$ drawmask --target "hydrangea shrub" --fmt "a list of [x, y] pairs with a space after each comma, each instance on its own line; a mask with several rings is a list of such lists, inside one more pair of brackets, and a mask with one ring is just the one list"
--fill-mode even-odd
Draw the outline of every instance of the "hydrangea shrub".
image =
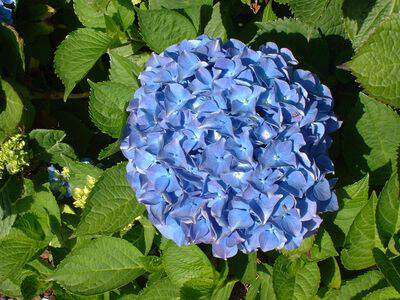
[[245, 253], [254, 252], [259, 248], [265, 251], [284, 248], [296, 249], [304, 238], [314, 233], [322, 221], [318, 213], [338, 210], [337, 197], [332, 190], [334, 180], [326, 178], [335, 171], [327, 152], [333, 140], [330, 135], [341, 126], [332, 110], [333, 100], [330, 91], [313, 73], [296, 67], [298, 62], [287, 47], [281, 49], [274, 43], [266, 43], [258, 52], [233, 38], [224, 44], [221, 40], [202, 36], [194, 40], [186, 40], [168, 48], [159, 55], [153, 53], [139, 77], [141, 85], [127, 109], [130, 113], [121, 148], [128, 160], [127, 176], [136, 193], [138, 201], [146, 205], [150, 220], [164, 236], [180, 245], [195, 243], [212, 244], [214, 256], [226, 259], [235, 255], [238, 249]]

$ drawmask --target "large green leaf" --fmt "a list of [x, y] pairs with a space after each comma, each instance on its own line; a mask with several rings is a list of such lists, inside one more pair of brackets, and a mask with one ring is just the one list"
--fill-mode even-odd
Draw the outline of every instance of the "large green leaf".
[[101, 237], [91, 241], [72, 251], [60, 264], [55, 272], [50, 279], [58, 282], [67, 290], [73, 293], [84, 295], [89, 295], [98, 294], [118, 288], [128, 283], [139, 276], [143, 274], [144, 270], [141, 261], [142, 256], [141, 252], [128, 242], [118, 238], [108, 237]]
[[147, 53], [140, 54], [127, 57], [121, 55], [111, 50], [109, 54], [110, 58], [110, 81], [117, 82], [135, 88], [139, 88], [138, 77], [140, 73], [144, 67], [144, 63], [148, 60], [149, 56]]
[[67, 156], [61, 155], [61, 160], [56, 162], [60, 165], [69, 169], [69, 184], [72, 192], [76, 188], [83, 188], [87, 183], [87, 177], [90, 176], [94, 178], [95, 180], [99, 179], [103, 172], [103, 170], [88, 163], [81, 162], [73, 160]]
[[211, 19], [205, 28], [204, 33], [213, 38], [220, 38], [224, 41], [227, 40], [228, 36], [227, 30], [226, 30], [225, 26], [231, 26], [230, 21], [230, 19], [226, 17], [226, 15], [222, 10], [220, 1], [214, 5], [212, 14]]
[[338, 254], [335, 248], [332, 240], [328, 232], [324, 229], [320, 229], [317, 235], [313, 244], [310, 252], [311, 254], [311, 259], [319, 261], [324, 260], [327, 258], [337, 256]]
[[31, 195], [18, 199], [15, 205], [15, 209], [19, 214], [26, 213], [33, 213], [36, 217], [42, 228], [46, 237], [45, 242], [47, 243], [51, 241], [58, 234], [60, 229], [61, 223], [60, 211], [57, 203], [55, 198], [49, 189], [47, 184], [36, 188], [35, 192]]
[[320, 275], [317, 263], [315, 262], [308, 262], [302, 259], [292, 260], [282, 255], [275, 261], [273, 272], [273, 285], [277, 299], [283, 299], [287, 300], [292, 299], [308, 299], [313, 297], [317, 292], [320, 281]]
[[79, 19], [81, 23], [87, 27], [100, 28], [106, 28], [104, 15], [105, 15], [110, 0], [74, 0], [74, 8], [75, 12]]
[[150, 5], [150, 9], [159, 9], [163, 8], [172, 9], [179, 9], [196, 6], [205, 5], [212, 5], [213, 1], [211, 0], [151, 0], [149, 1]]
[[216, 276], [216, 272], [205, 254], [195, 245], [185, 246], [179, 247], [172, 242], [168, 242], [167, 248], [164, 250], [163, 259], [166, 273], [173, 283], [179, 286], [183, 286], [187, 282], [191, 280], [206, 280], [212, 284]]
[[394, 173], [389, 180], [385, 185], [380, 195], [380, 200], [377, 207], [377, 218], [378, 230], [383, 241], [386, 246], [390, 239], [396, 232], [400, 231], [400, 218], [399, 183], [398, 174]]
[[8, 179], [0, 189], [0, 238], [5, 237], [9, 232], [16, 218], [16, 215], [12, 208], [12, 204], [21, 196], [22, 192], [22, 181], [18, 176], [13, 176]]
[[399, 0], [366, 0], [362, 1], [356, 0], [345, 0], [343, 6], [344, 22], [344, 26], [348, 35], [352, 42], [354, 47], [358, 48], [361, 44], [367, 40], [369, 36], [373, 33], [380, 24], [383, 21], [392, 14], [400, 11]]
[[2, 23], [0, 26], [0, 40], [2, 41], [0, 44], [0, 57], [2, 58], [0, 62], [0, 69], [6, 71], [10, 74], [15, 75], [21, 73], [25, 70], [25, 57], [23, 47], [24, 49], [24, 43], [22, 39], [19, 35], [17, 31], [11, 26]]
[[229, 300], [232, 293], [232, 291], [237, 281], [236, 280], [232, 280], [228, 282], [224, 285], [224, 286], [216, 288], [214, 291], [214, 292], [211, 297], [211, 300]]
[[41, 129], [33, 129], [29, 134], [29, 136], [37, 150], [35, 154], [38, 157], [47, 162], [59, 163], [64, 161], [64, 155], [72, 159], [76, 159], [75, 153], [72, 147], [67, 144], [62, 142], [66, 135], [64, 131], [59, 130]]
[[274, 290], [272, 276], [273, 270], [271, 266], [265, 264], [263, 265], [259, 265], [259, 268], [257, 272], [258, 275], [256, 280], [251, 283], [246, 296], [246, 300], [259, 300], [264, 299], [275, 300], [276, 296]]
[[375, 290], [385, 287], [387, 284], [381, 272], [377, 270], [372, 270], [374, 271], [369, 271], [355, 278], [348, 281], [343, 285], [339, 291], [336, 291], [324, 299], [334, 300], [351, 299], [362, 299], [366, 295]]
[[151, 49], [158, 53], [161, 52], [171, 45], [178, 43], [185, 39], [194, 39], [197, 34], [196, 29], [190, 20], [176, 11], [164, 9], [152, 10], [138, 10], [139, 23], [143, 39]]
[[133, 97], [134, 90], [133, 88], [117, 82], [107, 81], [109, 82], [94, 83], [89, 81], [91, 88], [91, 93], [89, 101], [89, 110], [91, 118], [95, 125], [103, 132], [113, 137], [118, 138], [121, 136], [121, 132], [125, 124], [127, 116], [125, 110], [128, 103]]
[[162, 278], [150, 285], [145, 288], [135, 299], [146, 300], [176, 300], [180, 299], [180, 292], [179, 288], [173, 282], [167, 278]]
[[342, 5], [345, 0], [288, 0], [291, 9], [295, 16], [304, 22], [309, 23], [316, 27], [320, 28], [324, 34], [343, 34], [344, 32], [343, 24]]
[[400, 71], [400, 60], [397, 58], [400, 51], [400, 20], [400, 14], [394, 14], [382, 23], [357, 50], [355, 55], [349, 63], [352, 73], [357, 77], [357, 81], [363, 86], [367, 93], [381, 101], [396, 107], [400, 109], [400, 79], [398, 75]]
[[352, 111], [352, 119], [345, 124], [344, 133], [344, 155], [346, 162], [352, 173], [370, 173], [370, 183], [373, 185], [383, 185], [389, 178], [396, 167], [397, 161], [397, 150], [400, 145], [400, 118], [397, 113], [383, 103], [378, 102], [362, 93], [360, 93], [359, 99]]
[[335, 258], [331, 257], [319, 263], [319, 265], [321, 273], [321, 280], [325, 286], [335, 289], [339, 289], [341, 285], [341, 274], [339, 266]]
[[374, 250], [373, 248], [373, 253], [376, 263], [388, 282], [400, 293], [400, 256], [395, 258], [391, 259], [381, 250], [377, 248], [375, 248]]
[[129, 223], [143, 211], [136, 199], [133, 191], [126, 178], [126, 164], [120, 164], [105, 171], [98, 181], [90, 194], [84, 209], [84, 213], [76, 231], [77, 236], [103, 234], [111, 234], [120, 229]]
[[384, 287], [384, 288], [376, 290], [370, 293], [363, 298], [365, 300], [378, 300], [376, 299], [383, 300], [388, 300], [399, 299], [400, 297], [399, 291], [398, 293], [395, 288], [391, 287]]
[[98, 30], [87, 28], [82, 28], [71, 33], [59, 46], [55, 54], [55, 70], [57, 74], [63, 82], [66, 88], [64, 98], [65, 101], [77, 83], [86, 75], [96, 62], [107, 50], [110, 46], [113, 40], [110, 36]]
[[28, 237], [21, 231], [17, 229], [12, 229], [8, 235], [0, 240], [0, 282], [7, 278], [11, 280], [20, 274], [18, 273], [21, 272], [24, 266], [35, 254], [38, 250], [46, 245], [39, 241], [34, 240]]
[[368, 195], [369, 177], [367, 174], [363, 179], [338, 191], [338, 197], [340, 201], [340, 208], [334, 220], [334, 224], [338, 226], [346, 236], [354, 220], [361, 210], [364, 207], [368, 200]]
[[378, 199], [375, 193], [373, 193], [370, 199], [355, 218], [346, 237], [344, 248], [341, 253], [341, 260], [346, 269], [353, 270], [360, 270], [375, 265], [375, 262], [372, 251], [376, 247], [381, 247], [381, 243], [378, 234], [375, 219], [376, 207]]
[[[4, 80], [0, 79], [0, 105], [5, 108], [0, 112], [0, 144], [10, 135], [16, 132], [19, 126], [27, 128], [31, 125], [34, 110], [31, 104], [22, 96], [21, 91], [17, 90], [15, 84], [11, 84]], [[5, 98], [1, 95], [4, 93]], [[1, 102], [5, 100], [5, 104]]]

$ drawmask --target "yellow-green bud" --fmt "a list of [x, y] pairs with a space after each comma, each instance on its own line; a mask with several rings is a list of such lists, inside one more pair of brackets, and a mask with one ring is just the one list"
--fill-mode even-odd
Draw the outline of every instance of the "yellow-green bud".
[[75, 188], [73, 191], [72, 196], [74, 199], [74, 206], [80, 208], [84, 208], [87, 199], [96, 182], [95, 178], [91, 177], [93, 176], [88, 175], [86, 179], [86, 185], [82, 188], [84, 189], [79, 188]]
[[15, 174], [22, 171], [23, 167], [28, 166], [28, 152], [24, 150], [26, 144], [21, 134], [17, 134], [9, 139], [0, 146], [0, 179], [5, 170], [10, 174]]

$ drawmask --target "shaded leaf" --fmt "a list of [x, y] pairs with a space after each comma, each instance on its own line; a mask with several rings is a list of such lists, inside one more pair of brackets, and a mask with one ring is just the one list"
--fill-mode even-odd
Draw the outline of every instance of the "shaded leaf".
[[373, 255], [375, 259], [376, 263], [388, 282], [400, 293], [400, 256], [391, 259], [388, 257], [386, 255], [383, 251], [378, 248], [374, 248], [373, 251]]
[[380, 200], [377, 207], [377, 218], [378, 230], [385, 245], [389, 242], [390, 238], [397, 232], [400, 230], [400, 216], [399, 183], [398, 174], [394, 173], [385, 185], [380, 195]]

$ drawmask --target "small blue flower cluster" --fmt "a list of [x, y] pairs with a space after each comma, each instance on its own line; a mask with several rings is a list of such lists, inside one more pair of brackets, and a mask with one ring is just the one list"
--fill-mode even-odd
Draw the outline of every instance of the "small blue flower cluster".
[[297, 248], [304, 238], [314, 233], [322, 221], [318, 213], [338, 210], [337, 195], [331, 190], [335, 181], [326, 179], [326, 175], [335, 171], [327, 152], [332, 140], [329, 135], [341, 126], [331, 109], [333, 102], [330, 91], [311, 72], [293, 67], [298, 63], [289, 50], [268, 42], [256, 52], [234, 38], [224, 44], [218, 39], [202, 36], [194, 40], [186, 40], [170, 47], [159, 55], [152, 54], [139, 78], [141, 84], [128, 108], [130, 114], [120, 148], [128, 160], [127, 177], [136, 192], [138, 201], [146, 205], [150, 220], [166, 238], [174, 240], [178, 245], [197, 243], [212, 244], [213, 255], [224, 259], [234, 256], [238, 250], [248, 253], [258, 250], [291, 249]]
[[50, 186], [53, 191], [59, 192], [62, 197], [64, 197], [64, 196], [68, 198], [72, 197], [71, 188], [70, 189], [69, 178], [69, 171], [67, 168], [63, 168], [62, 172], [59, 171], [52, 165], [48, 167], [49, 178]]
[[3, 23], [12, 24], [13, 20], [12, 15], [12, 11], [11, 7], [15, 7], [16, 3], [16, 0], [0, 0], [0, 23], [5, 22]]

